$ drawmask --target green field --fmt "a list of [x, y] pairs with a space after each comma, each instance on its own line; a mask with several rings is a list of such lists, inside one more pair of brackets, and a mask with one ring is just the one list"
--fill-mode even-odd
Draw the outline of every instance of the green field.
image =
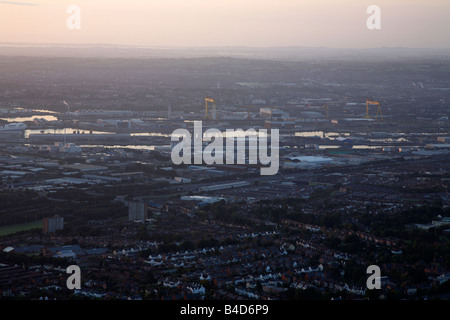
[[12, 225], [0, 227], [0, 236], [11, 234], [16, 232], [29, 230], [38, 228], [38, 229], [42, 228], [42, 220], [39, 220], [31, 222], [22, 224]]

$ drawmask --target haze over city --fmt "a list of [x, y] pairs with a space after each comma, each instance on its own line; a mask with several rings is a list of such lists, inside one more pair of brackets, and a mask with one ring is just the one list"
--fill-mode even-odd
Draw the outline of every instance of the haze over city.
[[[304, 1], [292, 0], [279, 1], [263, 0], [189, 0], [152, 0], [108, 1], [26, 0], [20, 1], [0, 1], [0, 42], [61, 44], [65, 43], [88, 44], [111, 44], [131, 46], [207, 47], [216, 46], [254, 46], [258, 47], [291, 46], [349, 48], [402, 47], [429, 48], [448, 48], [450, 43], [450, 3], [445, 0], [381, 0], [375, 1], [361, 0], [313, 0]], [[81, 10], [81, 30], [70, 30], [66, 28], [66, 21], [69, 15], [66, 11], [69, 5], [78, 5]], [[365, 26], [369, 15], [366, 11], [367, 7], [374, 4], [381, 8], [381, 30], [370, 30]]]

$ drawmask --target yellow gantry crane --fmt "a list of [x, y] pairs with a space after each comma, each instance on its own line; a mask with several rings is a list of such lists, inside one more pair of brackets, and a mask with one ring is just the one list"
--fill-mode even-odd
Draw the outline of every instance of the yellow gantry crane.
[[329, 105], [324, 105], [321, 107], [325, 107], [326, 109], [326, 118], [330, 117], [329, 116]]
[[372, 118], [369, 114], [369, 105], [377, 105], [378, 107], [375, 118], [378, 119], [379, 114], [382, 121], [383, 120], [383, 116], [382, 114], [380, 102], [368, 100], [367, 98], [366, 103], [366, 114], [365, 118], [368, 119], [372, 119]]
[[255, 106], [242, 106], [240, 107], [247, 108], [247, 119], [250, 119], [250, 110], [251, 108], [255, 108]]
[[[217, 114], [216, 106], [215, 104], [215, 100], [211, 98], [205, 97], [205, 119], [207, 119], [212, 120], [210, 119], [216, 120]], [[212, 107], [211, 114], [209, 114], [208, 109], [208, 102], [210, 102], [213, 104]]]

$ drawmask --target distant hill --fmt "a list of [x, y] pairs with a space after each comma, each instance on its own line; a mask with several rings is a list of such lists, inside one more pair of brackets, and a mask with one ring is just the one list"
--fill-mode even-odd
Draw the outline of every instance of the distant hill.
[[158, 58], [163, 57], [168, 58], [191, 57], [229, 57], [253, 59], [280, 60], [315, 60], [319, 59], [334, 60], [398, 60], [424, 58], [450, 58], [450, 48], [433, 49], [390, 47], [359, 49], [344, 48], [306, 47], [194, 47], [190, 48], [184, 47], [171, 48], [167, 47], [131, 47], [107, 44], [87, 44], [83, 45], [71, 44], [52, 44], [0, 43], [0, 56], [12, 56], [79, 57], [148, 58]]

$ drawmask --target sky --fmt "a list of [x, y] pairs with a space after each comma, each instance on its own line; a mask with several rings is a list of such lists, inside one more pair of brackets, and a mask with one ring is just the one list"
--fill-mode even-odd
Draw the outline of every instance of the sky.
[[[450, 0], [69, 0], [11, 0], [0, 2], [0, 42], [24, 43], [81, 44], [113, 44], [130, 46], [177, 47], [244, 46], [257, 47], [292, 46], [348, 48], [402, 47], [429, 48], [450, 48]], [[369, 30], [365, 24], [370, 15], [366, 11], [370, 4], [380, 7], [380, 29]], [[69, 29], [66, 24], [71, 15], [66, 9], [71, 5], [77, 5], [80, 9], [80, 29]]]

